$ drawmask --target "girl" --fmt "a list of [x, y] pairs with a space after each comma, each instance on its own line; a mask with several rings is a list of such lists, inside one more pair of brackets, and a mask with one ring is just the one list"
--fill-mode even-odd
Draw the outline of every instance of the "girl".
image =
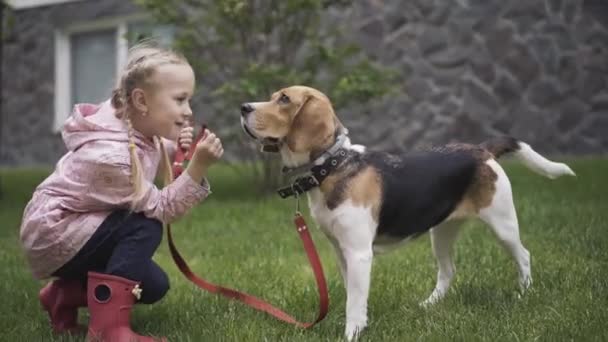
[[192, 142], [192, 128], [186, 126], [193, 115], [189, 103], [194, 90], [195, 81], [193, 70], [183, 56], [171, 51], [152, 46], [140, 45], [131, 50], [129, 59], [111, 99], [99, 105], [78, 104], [63, 128], [62, 135], [69, 152], [60, 159], [54, 172], [37, 188], [25, 209], [21, 229], [21, 241], [34, 276], [40, 280], [52, 276], [58, 278], [45, 286], [39, 295], [42, 306], [48, 312], [54, 332], [72, 332], [84, 328], [77, 325], [77, 307], [88, 306], [90, 313], [87, 340], [104, 341], [155, 341], [131, 332], [129, 321], [130, 309], [135, 302], [153, 303], [161, 299], [169, 288], [168, 275], [151, 259], [162, 238], [163, 223], [174, 221], [208, 196], [210, 192], [205, 176], [208, 168], [223, 155], [221, 141], [210, 131], [197, 145], [194, 155], [185, 172], [173, 182], [160, 190], [152, 183], [161, 160], [166, 181], [172, 177], [167, 147], [175, 146], [174, 140], [186, 147]]

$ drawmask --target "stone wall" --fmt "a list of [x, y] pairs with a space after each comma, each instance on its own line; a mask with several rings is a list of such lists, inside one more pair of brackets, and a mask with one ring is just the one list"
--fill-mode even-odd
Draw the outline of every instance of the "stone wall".
[[[379, 148], [401, 150], [431, 143], [443, 143], [455, 140], [478, 142], [498, 134], [511, 134], [530, 143], [540, 151], [551, 154], [605, 154], [608, 150], [608, 1], [600, 0], [358, 0], [346, 11], [330, 14], [333, 20], [341, 20], [353, 38], [376, 60], [395, 69], [403, 80], [394, 94], [362, 106], [344, 109], [339, 113], [355, 141]], [[72, 23], [76, 18], [93, 19], [133, 12], [135, 7], [122, 0], [86, 1], [17, 12], [12, 38], [5, 46], [3, 88], [3, 127], [0, 154], [0, 165], [53, 164], [64, 151], [59, 135], [51, 133], [53, 116], [54, 28]]]
[[347, 15], [355, 29], [353, 36], [373, 56], [382, 63], [394, 67], [403, 77], [404, 96], [395, 96], [365, 108], [366, 115], [360, 115], [356, 109], [344, 113], [351, 129], [364, 143], [390, 149], [461, 140], [478, 142], [498, 134], [507, 133], [529, 142], [540, 151], [552, 154], [605, 154], [608, 150], [608, 1], [554, 0], [444, 0], [378, 1], [359, 1]]

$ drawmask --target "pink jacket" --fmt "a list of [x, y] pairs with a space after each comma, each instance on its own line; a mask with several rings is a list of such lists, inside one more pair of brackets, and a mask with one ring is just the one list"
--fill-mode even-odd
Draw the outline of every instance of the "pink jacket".
[[[32, 198], [25, 208], [20, 233], [21, 241], [34, 276], [39, 279], [46, 278], [72, 258], [79, 251], [109, 214], [116, 209], [129, 207], [133, 190], [130, 180], [130, 162], [127, 129], [123, 121], [115, 117], [115, 110], [107, 100], [100, 105], [78, 104], [63, 128], [62, 135], [69, 152], [60, 159], [54, 172], [36, 188]], [[185, 172], [168, 186], [160, 191], [153, 183], [161, 157], [158, 147], [138, 133], [134, 131], [138, 154], [140, 158], [145, 179], [145, 195], [136, 203], [135, 212], [142, 212], [148, 217], [168, 223], [178, 218], [204, 199], [210, 191], [207, 182], [203, 185], [197, 183]], [[175, 149], [175, 143], [164, 140], [165, 146]]]

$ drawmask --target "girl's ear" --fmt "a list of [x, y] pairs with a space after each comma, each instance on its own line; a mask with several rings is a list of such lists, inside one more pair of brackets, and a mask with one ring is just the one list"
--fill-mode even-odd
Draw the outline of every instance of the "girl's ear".
[[144, 90], [140, 88], [134, 88], [131, 94], [131, 99], [134, 106], [140, 113], [147, 113], [148, 111], [148, 107], [146, 99]]

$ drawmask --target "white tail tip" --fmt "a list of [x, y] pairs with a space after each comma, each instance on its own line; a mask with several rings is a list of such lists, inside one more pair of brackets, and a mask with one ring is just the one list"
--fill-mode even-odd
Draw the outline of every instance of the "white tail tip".
[[555, 176], [549, 178], [553, 179], [563, 175], [576, 176], [575, 172], [567, 165], [563, 163], [555, 163], [553, 174]]
[[563, 163], [554, 162], [547, 159], [532, 149], [527, 143], [519, 142], [520, 149], [515, 154], [516, 157], [522, 161], [522, 163], [532, 170], [551, 179], [554, 179], [564, 175], [576, 176], [573, 170], [567, 165]]

